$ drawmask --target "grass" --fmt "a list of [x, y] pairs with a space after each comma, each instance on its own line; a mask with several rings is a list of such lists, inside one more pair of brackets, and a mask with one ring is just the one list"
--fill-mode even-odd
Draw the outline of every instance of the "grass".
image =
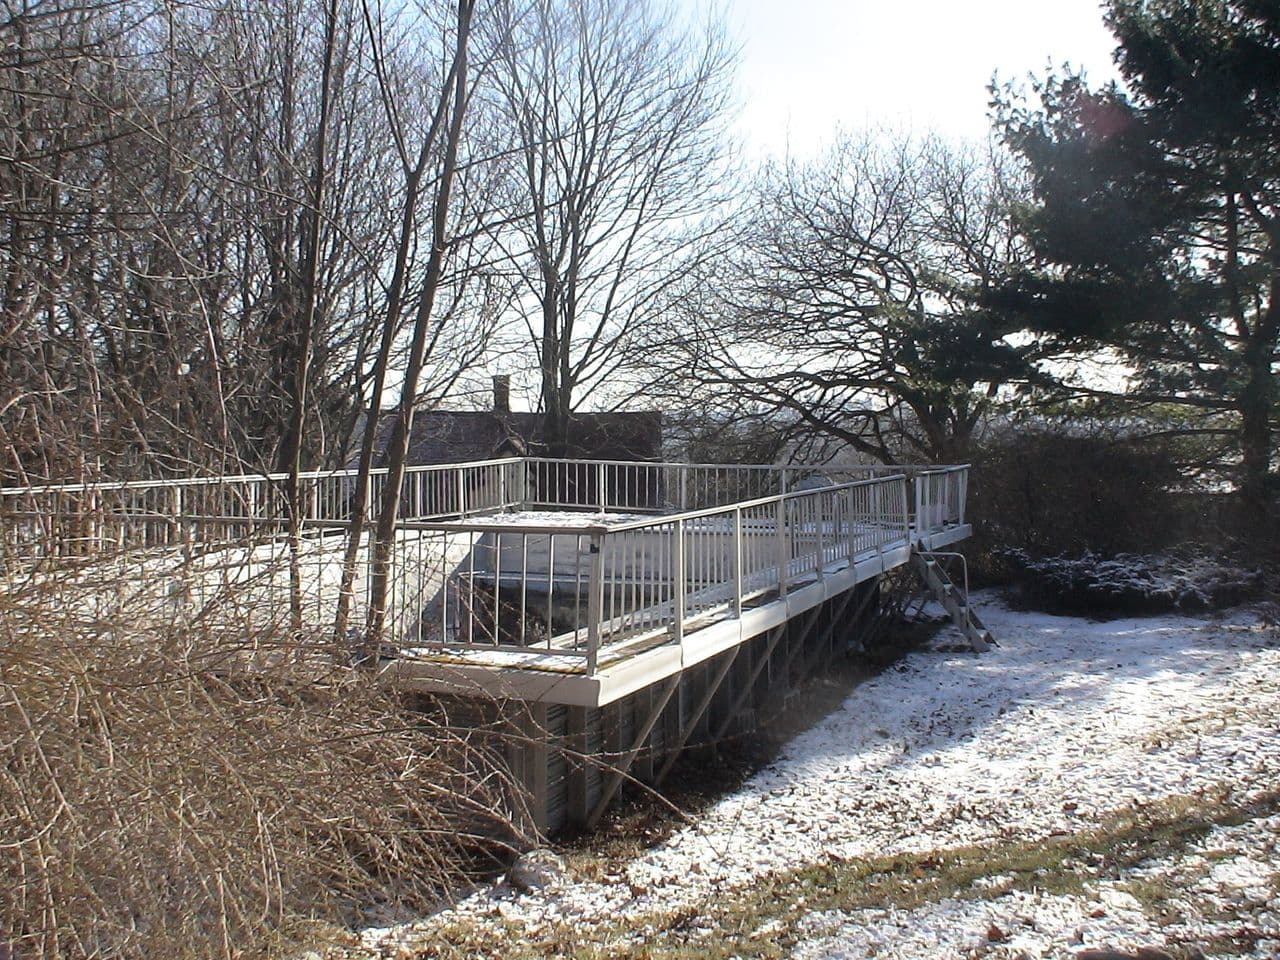
[[[892, 907], [905, 911], [945, 899], [991, 899], [1011, 890], [1083, 895], [1098, 881], [1118, 879], [1142, 862], [1179, 855], [1217, 826], [1236, 825], [1280, 811], [1280, 792], [1272, 792], [1241, 807], [1225, 795], [1174, 797], [1113, 812], [1092, 827], [1075, 834], [989, 846], [970, 846], [930, 852], [813, 864], [763, 877], [752, 884], [718, 894], [715, 901], [623, 918], [585, 929], [570, 922], [555, 922], [534, 933], [506, 923], [455, 923], [443, 928], [420, 957], [454, 958], [499, 955], [516, 960], [559, 956], [587, 960], [611, 957], [638, 960], [724, 960], [730, 957], [778, 958], [787, 956], [801, 937], [794, 922], [806, 913]], [[1129, 881], [1125, 887], [1157, 918], [1173, 916], [1187, 904], [1167, 877]], [[1257, 940], [1258, 932], [1243, 928], [1226, 939], [1242, 944]]]

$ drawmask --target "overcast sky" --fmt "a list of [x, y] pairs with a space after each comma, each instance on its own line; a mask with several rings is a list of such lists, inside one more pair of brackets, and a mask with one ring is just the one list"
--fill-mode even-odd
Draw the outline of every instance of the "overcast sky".
[[[952, 136], [984, 138], [987, 130], [987, 86], [994, 70], [1004, 79], [1043, 73], [1047, 63], [1082, 65], [1092, 81], [1101, 83], [1115, 75], [1110, 58], [1113, 45], [1096, 0], [722, 0], [729, 29], [743, 47], [739, 79], [742, 110], [738, 124], [750, 155], [782, 154], [789, 146], [795, 156], [812, 155], [840, 125], [849, 130], [879, 124], [918, 131], [933, 130]], [[710, 0], [680, 0], [689, 10], [705, 10]]]

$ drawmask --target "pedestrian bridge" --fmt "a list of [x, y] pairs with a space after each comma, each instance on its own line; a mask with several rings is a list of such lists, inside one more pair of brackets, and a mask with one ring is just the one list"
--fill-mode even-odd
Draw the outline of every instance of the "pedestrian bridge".
[[[912, 549], [938, 550], [970, 535], [964, 515], [968, 467], [756, 466], [511, 458], [497, 461], [409, 468], [391, 556], [382, 670], [407, 687], [599, 706], [686, 669], [910, 561]], [[335, 615], [356, 472], [336, 471], [303, 475], [306, 513], [296, 547], [286, 534], [285, 476], [234, 476], [117, 484], [8, 488], [1, 491], [5, 565], [47, 569], [58, 562], [83, 566], [96, 557], [158, 587], [155, 592], [198, 618], [213, 615], [258, 634], [282, 624], [292, 602], [300, 606], [309, 634], [320, 641]], [[367, 615], [370, 554], [367, 531], [356, 554], [352, 636]], [[385, 471], [370, 475], [370, 504], [380, 498]]]
[[[869, 622], [884, 575], [915, 561], [936, 594], [948, 589], [930, 555], [966, 538], [967, 466], [724, 465], [513, 458], [486, 462], [409, 468], [389, 552], [384, 624], [369, 665], [399, 690], [446, 696], [483, 728], [498, 721], [521, 731], [509, 762], [529, 789], [540, 828], [595, 822], [617, 792], [627, 771], [657, 783], [689, 742], [714, 743], [821, 666]], [[32, 583], [53, 583], [69, 602], [115, 623], [149, 617], [177, 623], [204, 644], [204, 661], [267, 670], [352, 662], [353, 650], [370, 650], [371, 522], [350, 516], [357, 483], [367, 484], [366, 503], [380, 502], [386, 472], [332, 471], [302, 476], [303, 510], [296, 524], [288, 520], [287, 476], [244, 475], [130, 483], [9, 488], [0, 491], [0, 550], [10, 592]], [[345, 561], [351, 559], [348, 630], [335, 630]]]

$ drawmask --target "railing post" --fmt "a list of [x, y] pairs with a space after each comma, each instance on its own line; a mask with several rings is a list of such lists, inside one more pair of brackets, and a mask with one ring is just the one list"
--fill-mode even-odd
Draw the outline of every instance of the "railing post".
[[919, 540], [923, 533], [924, 515], [926, 503], [926, 490], [929, 480], [928, 473], [922, 471], [915, 476], [914, 481], [915, 492], [914, 517], [915, 534], [914, 539], [909, 532], [908, 537], [909, 541]]
[[597, 669], [603, 616], [603, 548], [604, 538], [602, 534], [592, 533], [589, 547], [590, 553], [588, 608], [588, 640], [586, 673], [593, 676]]
[[786, 525], [786, 501], [784, 497], [779, 497], [776, 504], [775, 520], [776, 536], [776, 552], [778, 564], [778, 592], [780, 598], [785, 598], [787, 594], [787, 583], [790, 561], [790, 547], [787, 536]]
[[683, 511], [688, 509], [688, 493], [687, 489], [688, 475], [688, 468], [686, 464], [679, 467], [680, 480], [679, 485], [679, 509]]
[[605, 484], [606, 482], [606, 469], [602, 462], [597, 465], [597, 498], [599, 510], [603, 513], [605, 510], [607, 501]]
[[459, 516], [465, 518], [467, 514], [465, 499], [465, 482], [463, 469], [459, 468], [454, 468], [457, 481], [457, 501]]
[[674, 636], [677, 643], [682, 644], [684, 636], [684, 621], [686, 613], [686, 573], [685, 526], [681, 518], [675, 522], [675, 542], [673, 546], [673, 580]]
[[735, 589], [733, 610], [735, 618], [741, 618], [743, 609], [743, 597], [744, 591], [742, 553], [742, 510], [738, 506], [734, 511], [733, 544], [731, 559]]
[[[912, 518], [910, 512], [910, 501], [911, 493], [907, 486], [907, 481], [905, 476], [902, 481], [901, 494], [902, 524], [905, 539], [909, 544], [913, 542], [912, 537]], [[914, 487], [918, 510], [920, 476], [916, 475], [912, 480]]]
[[815, 574], [818, 580], [825, 579], [824, 562], [826, 510], [829, 500], [824, 492], [818, 492], [811, 495], [813, 506], [812, 514], [814, 519], [815, 553]]
[[846, 508], [845, 541], [847, 556], [852, 566], [856, 554], [857, 539], [856, 524], [856, 501], [857, 487], [850, 487], [846, 492]]

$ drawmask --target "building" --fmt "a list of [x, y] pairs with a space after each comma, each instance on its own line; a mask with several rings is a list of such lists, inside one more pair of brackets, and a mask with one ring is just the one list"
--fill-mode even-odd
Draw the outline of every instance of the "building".
[[[543, 415], [535, 412], [519, 412], [510, 410], [510, 382], [508, 376], [494, 376], [493, 407], [486, 411], [416, 410], [408, 456], [409, 465], [468, 463], [508, 457], [543, 456], [548, 453]], [[655, 411], [636, 412], [574, 413], [569, 424], [567, 458], [613, 461], [659, 461], [663, 438], [661, 414]], [[380, 421], [374, 466], [386, 465], [384, 452], [390, 435], [394, 414], [384, 414]]]

